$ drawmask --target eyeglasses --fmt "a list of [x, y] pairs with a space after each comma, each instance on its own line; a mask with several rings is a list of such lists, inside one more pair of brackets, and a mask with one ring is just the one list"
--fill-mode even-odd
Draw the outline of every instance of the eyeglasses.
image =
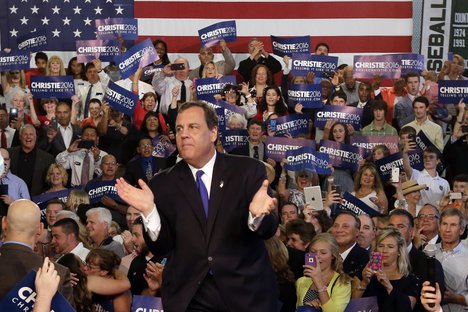
[[417, 217], [420, 219], [426, 219], [431, 221], [435, 219], [439, 219], [437, 218], [439, 217], [433, 214], [424, 215], [426, 214], [421, 214]]
[[84, 264], [86, 268], [90, 269], [91, 270], [100, 270], [100, 267], [97, 265], [90, 264], [89, 262], [85, 262]]

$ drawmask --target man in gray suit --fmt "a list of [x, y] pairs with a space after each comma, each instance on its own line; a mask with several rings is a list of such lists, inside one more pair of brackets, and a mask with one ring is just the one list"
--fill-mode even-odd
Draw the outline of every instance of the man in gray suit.
[[[24, 277], [32, 270], [36, 270], [42, 266], [43, 258], [35, 253], [33, 249], [37, 239], [44, 229], [43, 225], [40, 221], [41, 215], [39, 207], [34, 202], [24, 199], [20, 199], [12, 203], [9, 208], [7, 216], [2, 219], [2, 230], [7, 234], [4, 242], [0, 248], [0, 274], [1, 278], [0, 287], [0, 300]], [[55, 267], [60, 276], [59, 292], [73, 305], [72, 289], [70, 281], [70, 274], [68, 269], [56, 263]]]
[[413, 101], [419, 93], [420, 78], [418, 74], [414, 73], [408, 73], [405, 78], [407, 95], [401, 99], [402, 100], [395, 104], [394, 111], [394, 118], [398, 127], [397, 131], [402, 128], [402, 127], [415, 119], [415, 116], [413, 108]]

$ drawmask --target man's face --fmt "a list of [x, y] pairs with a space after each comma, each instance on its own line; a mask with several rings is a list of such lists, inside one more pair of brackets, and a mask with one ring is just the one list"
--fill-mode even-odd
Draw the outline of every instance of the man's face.
[[249, 47], [249, 53], [252, 53], [255, 49], [257, 47], [263, 44], [261, 43], [263, 42], [261, 42], [257, 40], [252, 40], [249, 44], [248, 49]]
[[116, 158], [114, 156], [110, 155], [106, 155], [103, 159], [101, 163], [101, 168], [104, 176], [108, 178], [114, 178], [117, 170]]
[[36, 130], [31, 127], [25, 127], [21, 132], [20, 141], [23, 148], [28, 150], [32, 150], [35, 146], [37, 137], [36, 136]]
[[68, 126], [70, 123], [71, 116], [71, 112], [70, 107], [66, 104], [61, 104], [56, 107], [56, 116], [58, 123], [64, 127]]
[[453, 191], [455, 192], [459, 192], [466, 193], [467, 187], [468, 187], [468, 183], [463, 181], [455, 181], [453, 184]]
[[37, 62], [36, 60], [35, 64], [39, 72], [45, 72], [47, 65], [47, 60], [43, 59], [37, 59]]
[[177, 147], [182, 158], [188, 163], [198, 168], [200, 168], [209, 161], [215, 152], [214, 143], [217, 138], [217, 128], [209, 129], [205, 117], [204, 110], [199, 107], [191, 107], [179, 113], [176, 122], [176, 137]]
[[199, 59], [202, 65], [204, 65], [208, 62], [213, 60], [214, 56], [214, 55], [211, 48], [202, 48], [200, 51], [199, 55]]
[[130, 206], [127, 208], [126, 217], [127, 226], [130, 230], [132, 227], [134, 222], [140, 215], [139, 211], [134, 208], [135, 207]]
[[63, 209], [62, 205], [55, 203], [51, 203], [53, 204], [49, 204], [46, 209], [46, 219], [49, 226], [52, 226], [56, 221], [56, 217], [57, 213], [63, 210]]
[[369, 216], [365, 215], [360, 215], [359, 218], [361, 222], [361, 225], [358, 237], [357, 242], [360, 246], [364, 248], [368, 248], [372, 243], [376, 236], [376, 231], [374, 230], [374, 226], [372, 220]]
[[148, 158], [146, 157], [151, 157], [153, 149], [153, 147], [152, 143], [150, 139], [141, 139], [137, 148], [137, 152], [143, 157]]
[[189, 74], [189, 68], [187, 60], [186, 60], [182, 58], [178, 58], [174, 63], [184, 63], [185, 67], [184, 69], [175, 71], [175, 78], [180, 81], [182, 81], [186, 80]]
[[382, 109], [374, 109], [373, 112], [374, 116], [374, 120], [377, 121], [381, 121], [385, 119], [385, 111]]
[[335, 238], [337, 242], [340, 247], [345, 246], [350, 246], [356, 242], [359, 231], [356, 226], [356, 220], [351, 215], [342, 214], [337, 216], [331, 230], [331, 233]]
[[7, 112], [3, 110], [0, 110], [0, 129], [4, 129], [8, 126], [9, 120], [9, 116]]
[[359, 85], [358, 93], [360, 101], [363, 103], [366, 103], [370, 98], [370, 89], [368, 85], [363, 83]]
[[301, 239], [299, 234], [293, 233], [291, 234], [289, 234], [288, 237], [287, 246], [292, 248], [304, 251], [306, 251], [307, 248], [310, 242], [306, 242]]
[[[4, 149], [0, 149], [0, 153], [2, 157], [4, 160], [4, 170], [2, 173], [3, 173], [1, 177], [3, 178], [8, 172], [10, 168], [10, 157], [8, 151]], [[0, 171], [1, 172], [1, 169]]]
[[425, 119], [427, 115], [428, 109], [424, 103], [419, 102], [415, 102], [413, 106], [413, 108], [415, 115], [416, 119]]
[[298, 218], [297, 209], [294, 205], [287, 204], [283, 206], [281, 210], [281, 214], [282, 224], [285, 225], [290, 221]]
[[430, 233], [438, 233], [439, 229], [438, 220], [436, 212], [435, 212], [433, 207], [426, 205], [421, 208], [418, 214], [418, 218], [419, 228], [423, 227], [423, 232]]
[[338, 96], [335, 96], [332, 100], [332, 105], [345, 106], [346, 104], [346, 100]]
[[419, 77], [409, 77], [406, 82], [406, 85], [407, 91], [409, 94], [414, 96], [418, 94], [419, 90]]
[[318, 46], [315, 52], [316, 55], [328, 55], [329, 52], [327, 47], [322, 45]]
[[96, 68], [92, 67], [89, 67], [86, 72], [85, 75], [89, 82], [89, 83], [94, 84], [98, 82], [99, 80], [98, 72]]
[[132, 238], [131, 240], [135, 247], [136, 252], [140, 255], [141, 254], [145, 253], [147, 249], [147, 246], [144, 239], [142, 225], [140, 224], [136, 224], [131, 227], [132, 233]]
[[254, 142], [260, 141], [261, 138], [263, 133], [261, 125], [253, 124], [248, 128], [248, 131], [249, 139]]
[[424, 152], [423, 155], [424, 167], [426, 170], [433, 169], [437, 167], [438, 161], [437, 154], [428, 152]]
[[399, 231], [404, 238], [407, 244], [409, 244], [412, 240], [414, 232], [414, 230], [411, 226], [406, 216], [396, 215], [391, 215], [389, 221], [389, 226], [393, 227]]
[[95, 142], [96, 146], [97, 144], [98, 136], [96, 130], [92, 128], [87, 128], [83, 131], [82, 136], [82, 140], [87, 140]]
[[460, 240], [460, 236], [463, 234], [464, 229], [460, 227], [460, 221], [458, 216], [446, 216], [441, 219], [440, 226], [440, 233], [442, 242], [446, 244], [452, 244], [456, 243]]
[[88, 234], [89, 237], [93, 240], [99, 236], [106, 237], [108, 234], [108, 225], [104, 222], [100, 221], [97, 213], [93, 213], [95, 214], [90, 214], [87, 218], [87, 222], [86, 227]]
[[354, 89], [355, 85], [355, 80], [352, 75], [352, 71], [345, 70], [347, 71], [344, 72], [344, 76], [343, 76], [346, 87], [350, 90]]
[[74, 245], [70, 245], [71, 242], [69, 241], [71, 237], [70, 236], [74, 234], [68, 234], [68, 235], [64, 233], [61, 226], [56, 226], [58, 227], [52, 227], [51, 232], [52, 235], [52, 239], [51, 243], [54, 249], [55, 253], [59, 254], [63, 254], [68, 252], [72, 250], [75, 246]]

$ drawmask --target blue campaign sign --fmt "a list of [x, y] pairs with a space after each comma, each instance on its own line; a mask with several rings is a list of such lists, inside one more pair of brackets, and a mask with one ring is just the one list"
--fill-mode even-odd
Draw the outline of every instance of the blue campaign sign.
[[19, 70], [24, 70], [30, 68], [30, 53], [27, 51], [13, 51], [9, 53], [5, 52], [0, 52], [0, 71]]
[[46, 219], [45, 212], [47, 206], [47, 202], [52, 199], [58, 199], [65, 203], [67, 200], [68, 196], [70, 192], [73, 188], [68, 188], [63, 190], [54, 192], [48, 192], [37, 195], [32, 197], [31, 200], [37, 204], [41, 210], [41, 222], [46, 223]]
[[105, 93], [104, 100], [108, 102], [110, 106], [121, 112], [122, 112], [128, 116], [132, 116], [136, 104], [138, 100], [138, 95], [121, 87], [113, 82], [109, 82], [108, 88], [107, 88]]
[[115, 179], [107, 181], [100, 181], [89, 182], [86, 187], [86, 190], [88, 194], [91, 204], [99, 203], [103, 196], [107, 196], [119, 202], [124, 202], [119, 196], [115, 187], [116, 181]]
[[[0, 302], [0, 311], [16, 312], [33, 311], [33, 307], [36, 299], [37, 294], [35, 288], [35, 281], [36, 273], [35, 271], [31, 271], [12, 289], [4, 296]], [[58, 292], [56, 292], [52, 299], [51, 306], [51, 311], [69, 312], [73, 312], [75, 311], [68, 301]]]
[[102, 61], [113, 61], [114, 57], [120, 55], [120, 47], [118, 42], [114, 40], [77, 40], [76, 43], [77, 58], [78, 62], [85, 63], [93, 61], [95, 59], [99, 59]]
[[26, 34], [27, 35], [22, 36], [17, 39], [17, 46], [19, 50], [26, 50], [30, 52], [36, 52], [44, 50], [45, 46], [47, 45], [48, 39], [46, 33], [47, 32], [43, 29], [30, 33]]
[[31, 92], [35, 98], [71, 98], [75, 93], [74, 85], [73, 76], [32, 76], [31, 81], [30, 88]]
[[216, 23], [202, 29], [198, 30], [198, 32], [202, 47], [210, 47], [216, 45], [219, 41], [223, 39], [227, 42], [232, 42], [236, 41], [237, 37], [236, 23], [235, 20], [223, 21], [225, 22]]
[[391, 154], [399, 152], [399, 136], [358, 136], [354, 135], [350, 137], [350, 145], [356, 146], [364, 148], [370, 151], [377, 145], [385, 145], [390, 151]]
[[299, 53], [310, 54], [311, 50], [310, 45], [310, 36], [290, 37], [286, 38], [282, 37], [279, 37], [271, 35], [272, 49], [273, 53], [278, 56], [282, 57], [286, 55], [290, 57], [295, 53]]
[[237, 114], [243, 116], [244, 116], [244, 110], [240, 107], [236, 105], [230, 104], [224, 101], [218, 101], [214, 103], [210, 102], [207, 102], [210, 106], [214, 108], [218, 116], [218, 124], [220, 135], [226, 130], [226, 127], [229, 119], [232, 115]]
[[438, 85], [439, 89], [438, 90], [438, 99], [439, 103], [446, 104], [457, 104], [462, 98], [466, 103], [468, 100], [468, 80], [439, 80]]
[[161, 139], [161, 136], [156, 136], [156, 137], [152, 139], [153, 150], [152, 155], [154, 157], [163, 158], [167, 158], [171, 155], [176, 151], [176, 146], [173, 145], [170, 141]]
[[354, 55], [353, 76], [354, 78], [363, 79], [373, 79], [376, 75], [383, 77], [383, 78], [394, 79], [400, 78], [401, 74], [400, 55]]
[[403, 163], [402, 154], [403, 153], [399, 152], [390, 155], [379, 160], [376, 160], [375, 163], [376, 166], [380, 176], [382, 180], [382, 182], [385, 182], [390, 181], [391, 177], [392, 168], [397, 167], [400, 169], [400, 172], [403, 172], [404, 168], [403, 167]]
[[268, 158], [271, 158], [276, 161], [281, 162], [286, 156], [286, 151], [290, 150], [294, 150], [298, 149], [302, 147], [309, 147], [315, 151], [315, 141], [311, 140], [303, 139], [292, 139], [281, 137], [272, 137], [268, 136], [266, 140], [266, 151]]
[[294, 150], [290, 150], [286, 151], [285, 157], [287, 161], [285, 165], [285, 169], [292, 171], [301, 171], [305, 170], [315, 172], [318, 174], [325, 175], [331, 174], [332, 172], [331, 168], [329, 168], [329, 156], [326, 154], [317, 152], [313, 149], [309, 147], [305, 147]]
[[236, 80], [235, 76], [228, 75], [222, 77], [218, 79], [214, 78], [200, 78], [195, 80], [195, 87], [198, 100], [203, 100], [209, 102], [215, 101], [213, 95], [220, 94], [226, 84], [236, 85]]
[[355, 107], [348, 106], [330, 105], [325, 105], [322, 110], [317, 112], [315, 118], [314, 125], [320, 129], [323, 129], [327, 121], [331, 119], [336, 122], [340, 122], [346, 124], [351, 124], [355, 130], [359, 130], [361, 127], [361, 121], [363, 113], [363, 109]]
[[370, 207], [365, 203], [356, 197], [347, 192], [346, 191], [343, 195], [343, 199], [341, 203], [342, 204], [339, 204], [338, 208], [344, 210], [348, 210], [356, 214], [357, 215], [366, 214], [370, 216], [370, 217], [379, 216], [380, 214], [379, 212]]
[[359, 161], [362, 160], [366, 153], [365, 149], [347, 144], [343, 144], [336, 142], [328, 140], [322, 140], [320, 143], [319, 152], [328, 154], [330, 158], [330, 163], [335, 167], [357, 171], [359, 168]]
[[146, 39], [126, 51], [125, 53], [115, 57], [114, 60], [118, 67], [121, 74], [122, 79], [126, 79], [136, 72], [136, 70], [140, 67], [142, 68], [154, 62], [159, 59], [155, 49], [150, 39]]
[[429, 146], [435, 146], [433, 143], [427, 136], [422, 129], [417, 134], [415, 140], [416, 143], [419, 148], [423, 151]]
[[296, 104], [300, 103], [306, 108], [323, 108], [322, 95], [322, 88], [321, 84], [288, 84], [288, 105], [291, 107], [295, 107]]
[[228, 152], [229, 152], [236, 148], [247, 145], [248, 143], [248, 134], [246, 129], [237, 129], [235, 130], [227, 130], [223, 131], [223, 135], [221, 136], [223, 148]]
[[406, 75], [409, 73], [414, 73], [421, 74], [421, 73], [424, 69], [425, 60], [424, 55], [411, 53], [407, 53], [409, 54], [395, 54], [400, 58], [401, 75]]
[[284, 136], [287, 134], [292, 135], [290, 136], [295, 137], [301, 134], [307, 134], [309, 129], [308, 124], [308, 115], [304, 114], [291, 114], [293, 115], [288, 115], [280, 117], [276, 119], [276, 124], [273, 130], [275, 132], [275, 136]]
[[306, 76], [309, 72], [313, 72], [316, 77], [324, 77], [324, 73], [336, 72], [338, 64], [338, 57], [322, 55], [298, 54], [293, 54], [292, 59], [292, 65], [291, 74], [295, 76]]
[[120, 37], [126, 40], [138, 40], [138, 24], [137, 19], [131, 18], [111, 18], [107, 19], [95, 19], [96, 31], [96, 39], [115, 39]]
[[144, 296], [134, 295], [133, 298], [132, 303], [131, 312], [164, 312], [163, 308], [162, 301], [160, 297]]

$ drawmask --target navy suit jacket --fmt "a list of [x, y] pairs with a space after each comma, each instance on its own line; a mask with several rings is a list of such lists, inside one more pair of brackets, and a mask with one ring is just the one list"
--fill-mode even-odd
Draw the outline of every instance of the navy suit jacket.
[[354, 247], [353, 247], [343, 263], [343, 269], [345, 273], [352, 277], [357, 276], [361, 279], [362, 277], [362, 271], [369, 261], [369, 252], [365, 249], [361, 247], [356, 243]]
[[168, 258], [163, 275], [162, 298], [166, 311], [185, 311], [207, 274], [212, 274], [224, 302], [233, 311], [277, 311], [277, 290], [273, 270], [263, 241], [273, 236], [277, 228], [277, 215], [269, 214], [264, 217], [257, 231], [250, 230], [248, 226], [249, 206], [250, 202], [266, 177], [265, 168], [261, 163], [253, 159], [217, 153], [211, 185], [208, 217], [206, 217], [193, 175], [187, 163], [182, 160], [173, 167], [155, 176], [151, 181], [150, 186], [155, 196], [155, 203], [161, 218], [161, 230], [155, 243], [145, 234], [145, 240], [152, 253], [156, 256], [168, 254]]

